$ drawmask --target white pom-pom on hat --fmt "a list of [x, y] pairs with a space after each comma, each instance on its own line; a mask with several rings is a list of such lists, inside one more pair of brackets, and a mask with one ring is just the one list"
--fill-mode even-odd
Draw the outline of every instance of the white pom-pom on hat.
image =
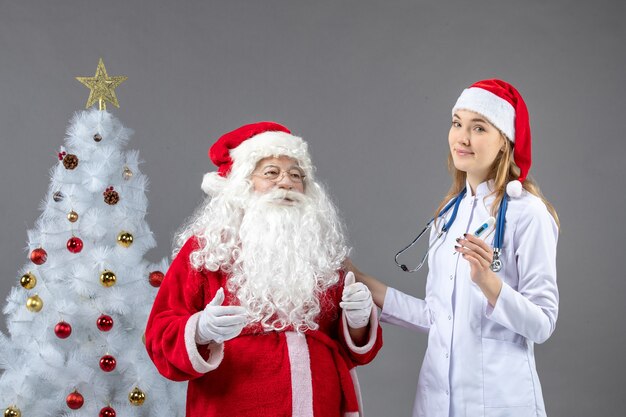
[[523, 186], [522, 188], [522, 183], [518, 180], [513, 180], [508, 183], [506, 187], [506, 192], [510, 197], [515, 198], [519, 198], [522, 194]]
[[204, 192], [209, 196], [213, 196], [217, 195], [220, 191], [224, 189], [226, 183], [226, 179], [218, 174], [218, 172], [207, 172], [203, 177], [201, 187]]

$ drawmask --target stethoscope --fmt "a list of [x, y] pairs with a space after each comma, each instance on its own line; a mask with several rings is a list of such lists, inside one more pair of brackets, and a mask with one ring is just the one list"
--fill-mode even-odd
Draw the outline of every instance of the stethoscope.
[[[410, 269], [404, 264], [399, 263], [398, 259], [400, 255], [415, 245], [424, 234], [431, 228], [435, 221], [434, 217], [430, 220], [424, 228], [411, 243], [401, 250], [395, 256], [395, 261], [396, 265], [406, 272], [412, 273], [418, 271], [424, 264], [430, 251], [441, 237], [449, 230], [455, 220], [461, 202], [466, 193], [466, 188], [465, 188], [443, 208], [439, 214], [438, 218], [443, 218], [450, 209], [452, 209], [451, 216], [438, 233], [436, 237], [427, 249], [418, 265], [414, 268]], [[500, 258], [504, 234], [505, 216], [508, 204], [508, 196], [505, 195], [499, 207], [495, 225], [496, 225], [493, 246], [493, 258], [490, 269], [496, 273], [502, 269], [502, 261]]]

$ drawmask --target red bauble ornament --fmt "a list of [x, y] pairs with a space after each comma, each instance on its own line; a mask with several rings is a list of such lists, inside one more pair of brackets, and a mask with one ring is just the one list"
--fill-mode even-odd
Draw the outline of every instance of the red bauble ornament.
[[37, 265], [41, 265], [46, 262], [47, 258], [47, 252], [42, 248], [38, 248], [33, 250], [30, 254], [30, 260]]
[[116, 366], [116, 359], [111, 355], [104, 355], [100, 360], [99, 364], [101, 369], [105, 372], [110, 372], [114, 370]]
[[62, 339], [66, 339], [67, 338], [71, 335], [72, 329], [71, 325], [64, 321], [60, 321], [62, 322], [57, 323], [54, 329], [55, 334], [58, 338]]
[[164, 278], [164, 274], [160, 271], [152, 271], [149, 275], [149, 283], [154, 287], [159, 287]]
[[116, 413], [114, 409], [110, 407], [105, 407], [101, 409], [99, 413], [99, 417], [116, 417]]
[[77, 237], [71, 237], [67, 242], [67, 249], [72, 253], [76, 254], [82, 251], [83, 245], [83, 243], [81, 239]]
[[83, 406], [84, 402], [84, 398], [83, 397], [78, 391], [75, 391], [71, 393], [66, 397], [66, 403], [69, 408], [73, 410], [79, 409]]
[[106, 315], [101, 315], [97, 320], [97, 325], [98, 329], [104, 332], [110, 331], [112, 329], [114, 322], [112, 318], [110, 316]]

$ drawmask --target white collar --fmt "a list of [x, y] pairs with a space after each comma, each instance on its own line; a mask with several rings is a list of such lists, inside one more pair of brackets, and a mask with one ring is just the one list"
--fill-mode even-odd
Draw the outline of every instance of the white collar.
[[492, 178], [479, 184], [476, 189], [475, 195], [472, 194], [472, 190], [469, 183], [467, 179], [466, 181], [467, 196], [472, 197], [484, 197], [494, 192], [495, 186], [495, 182]]

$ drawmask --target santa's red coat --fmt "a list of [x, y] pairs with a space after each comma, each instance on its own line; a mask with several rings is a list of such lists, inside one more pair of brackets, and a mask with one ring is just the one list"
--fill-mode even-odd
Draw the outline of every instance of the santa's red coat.
[[351, 417], [361, 415], [360, 395], [354, 367], [371, 362], [382, 346], [382, 333], [378, 323], [376, 308], [372, 309], [368, 342], [359, 348], [350, 339], [345, 318], [339, 306], [343, 287], [343, 273], [339, 283], [326, 291], [320, 298], [322, 314], [316, 319], [320, 329], [301, 334], [291, 331], [265, 332], [258, 326], [249, 326], [236, 338], [222, 344], [196, 345], [195, 340], [196, 324], [200, 313], [219, 288], [224, 288], [226, 296], [225, 305], [233, 300], [226, 287], [227, 277], [220, 272], [198, 271], [189, 264], [189, 255], [198, 245], [193, 237], [181, 249], [165, 276], [152, 309], [146, 329], [146, 346], [149, 354], [161, 374], [170, 379], [178, 381], [188, 381], [187, 406], [187, 417], [235, 416], [240, 417], [294, 416], [303, 417]]

